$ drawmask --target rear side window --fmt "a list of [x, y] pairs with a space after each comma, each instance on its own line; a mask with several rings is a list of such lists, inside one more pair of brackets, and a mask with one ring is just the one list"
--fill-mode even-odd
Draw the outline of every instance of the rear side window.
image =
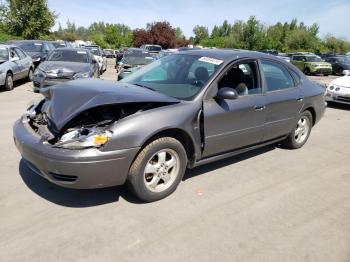
[[267, 87], [267, 92], [274, 91], [287, 89], [293, 87], [294, 87], [294, 81], [288, 70], [282, 65], [281, 64], [269, 61], [261, 61], [262, 69], [265, 79]]

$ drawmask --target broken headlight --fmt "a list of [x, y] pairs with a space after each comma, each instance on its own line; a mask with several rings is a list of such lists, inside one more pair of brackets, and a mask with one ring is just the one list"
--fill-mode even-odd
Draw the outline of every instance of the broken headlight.
[[55, 148], [56, 147], [71, 149], [97, 148], [100, 147], [108, 142], [108, 140], [113, 136], [111, 131], [100, 130], [96, 128], [80, 128], [69, 132], [63, 135], [59, 141], [55, 144]]

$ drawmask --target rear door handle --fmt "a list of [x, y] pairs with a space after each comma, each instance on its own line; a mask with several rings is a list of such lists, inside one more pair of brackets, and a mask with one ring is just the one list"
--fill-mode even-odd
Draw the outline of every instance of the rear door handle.
[[267, 107], [265, 106], [255, 106], [254, 109], [256, 111], [261, 111], [265, 109]]

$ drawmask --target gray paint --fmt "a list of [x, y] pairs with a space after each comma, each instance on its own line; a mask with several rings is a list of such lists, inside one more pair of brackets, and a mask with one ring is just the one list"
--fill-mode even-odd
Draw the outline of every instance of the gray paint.
[[[233, 155], [228, 152], [241, 152], [273, 142], [288, 135], [294, 128], [300, 113], [307, 108], [312, 108], [316, 116], [315, 122], [319, 121], [325, 111], [324, 90], [319, 86], [306, 79], [298, 69], [283, 60], [256, 52], [224, 50], [199, 50], [182, 52], [190, 54], [198, 54], [225, 60], [220, 70], [213, 75], [210, 80], [200, 93], [191, 101], [181, 101], [144, 88], [126, 84], [95, 80], [83, 80], [70, 82], [66, 85], [57, 86], [46, 94], [51, 100], [47, 109], [48, 114], [59, 129], [63, 128], [71, 119], [90, 108], [108, 104], [117, 104], [121, 105], [136, 102], [163, 102], [162, 106], [132, 114], [114, 123], [109, 127], [115, 134], [109, 142], [99, 150], [95, 150], [97, 158], [102, 154], [118, 154], [130, 149], [132, 152], [126, 156], [121, 167], [113, 168], [109, 165], [100, 165], [101, 171], [96, 173], [105, 173], [118, 177], [107, 183], [97, 174], [94, 182], [92, 176], [85, 177], [85, 172], [91, 174], [91, 168], [86, 169], [89, 165], [83, 165], [80, 170], [72, 168], [78, 178], [79, 183], [69, 185], [70, 187], [83, 188], [99, 185], [108, 186], [124, 183], [127, 177], [128, 168], [140, 148], [151, 138], [161, 132], [168, 130], [186, 133], [194, 147], [194, 157], [188, 166], [209, 162], [224, 156]], [[260, 82], [264, 92], [260, 95], [253, 95], [232, 100], [224, 100], [220, 101], [215, 97], [217, 92], [217, 80], [230, 65], [243, 58], [273, 60], [296, 72], [301, 80], [301, 84], [297, 87], [282, 91], [266, 93], [266, 83], [262, 77]], [[70, 152], [66, 157], [78, 162], [88, 154], [92, 162], [94, 158], [90, 150], [65, 150], [57, 148], [33, 147], [27, 140], [36, 135], [24, 126], [26, 117], [24, 115], [22, 121], [18, 121], [14, 128], [16, 143], [23, 157], [33, 163], [38, 163], [36, 167], [41, 170], [47, 168], [47, 162], [56, 164], [50, 167], [67, 171], [64, 164], [60, 165], [57, 161], [64, 152]], [[66, 186], [60, 182], [50, 179], [55, 183]], [[202, 137], [200, 129], [205, 130]], [[69, 97], [65, 94], [69, 91]], [[45, 159], [40, 161], [36, 158]]]

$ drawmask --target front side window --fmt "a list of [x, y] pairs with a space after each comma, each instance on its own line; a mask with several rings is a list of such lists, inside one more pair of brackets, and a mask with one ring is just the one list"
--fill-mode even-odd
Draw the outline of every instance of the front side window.
[[21, 50], [19, 48], [15, 48], [16, 52], [20, 58], [21, 59], [22, 59], [26, 58], [26, 54]]
[[191, 100], [194, 96], [200, 92], [200, 91], [209, 80], [212, 75], [216, 72], [223, 62], [222, 60], [214, 59], [216, 58], [202, 57], [197, 55], [175, 54], [177, 55], [167, 56], [153, 62], [120, 81], [132, 84], [143, 86], [172, 97], [184, 100]]
[[294, 87], [294, 82], [292, 77], [287, 69], [282, 65], [278, 63], [269, 61], [261, 61], [262, 71], [263, 71], [267, 87], [267, 91], [274, 91], [286, 89], [293, 87]]
[[228, 87], [235, 89], [239, 96], [243, 96], [257, 94], [261, 94], [262, 90], [258, 82], [257, 74], [257, 70], [256, 63], [253, 61], [247, 62], [236, 64], [226, 72], [224, 76], [221, 79], [218, 84], [218, 88]]

